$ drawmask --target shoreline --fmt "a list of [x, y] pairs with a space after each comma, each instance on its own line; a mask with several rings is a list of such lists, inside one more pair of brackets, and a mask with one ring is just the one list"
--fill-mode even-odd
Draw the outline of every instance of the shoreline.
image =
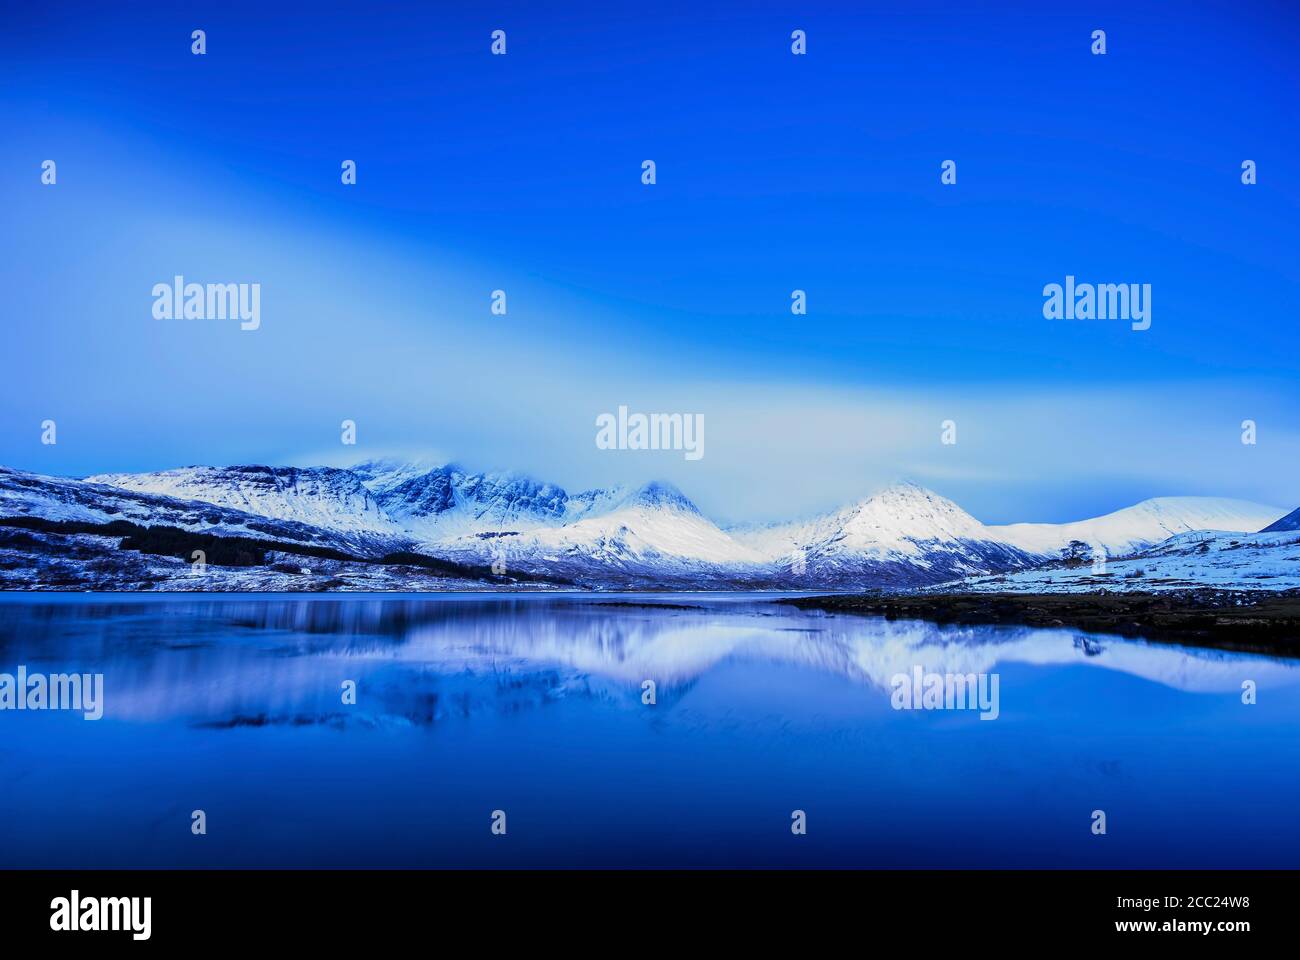
[[807, 610], [884, 617], [889, 620], [913, 619], [953, 625], [998, 625], [1069, 629], [1158, 642], [1288, 657], [1300, 659], [1300, 595], [1256, 592], [1195, 591], [1174, 593], [953, 593], [829, 595], [776, 601]]

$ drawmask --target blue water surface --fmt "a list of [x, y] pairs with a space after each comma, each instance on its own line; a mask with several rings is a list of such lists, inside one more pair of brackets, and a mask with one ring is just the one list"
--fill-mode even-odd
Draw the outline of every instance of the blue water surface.
[[[796, 866], [871, 867], [1300, 867], [1300, 662], [1053, 630], [953, 627], [800, 611], [763, 595], [478, 595], [437, 596], [5, 596], [0, 599], [0, 673], [103, 673], [104, 717], [91, 721], [74, 711], [0, 710], [0, 867]], [[998, 675], [998, 717], [985, 720], [973, 709], [899, 710], [891, 706], [892, 679], [920, 667], [925, 673]], [[206, 813], [207, 835], [190, 831], [194, 810]], [[1256, 684], [1257, 703], [1242, 703], [1242, 682]], [[492, 833], [493, 811], [505, 812], [506, 834]], [[356, 704], [343, 703], [343, 684], [356, 682]], [[1106, 812], [1106, 834], [1092, 832], [1097, 809]], [[791, 830], [795, 810], [804, 811], [806, 834]], [[655, 703], [642, 702], [646, 680], [655, 684]]]

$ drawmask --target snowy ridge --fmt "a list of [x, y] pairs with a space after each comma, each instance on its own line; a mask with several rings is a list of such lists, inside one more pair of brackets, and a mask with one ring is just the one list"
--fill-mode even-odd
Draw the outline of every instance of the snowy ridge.
[[897, 483], [859, 503], [808, 522], [732, 530], [735, 538], [763, 554], [771, 563], [784, 563], [793, 574], [801, 570], [813, 582], [844, 584], [879, 582], [931, 582], [995, 570], [1019, 569], [1034, 565], [1042, 559], [998, 539], [984, 525], [950, 501], [912, 482]]
[[323, 467], [303, 468], [250, 465], [219, 468], [195, 466], [144, 474], [107, 474], [88, 477], [86, 482], [104, 484], [128, 490], [208, 503], [262, 516], [297, 522], [339, 531], [399, 534], [403, 531], [385, 513], [358, 477], [348, 470]]
[[1146, 550], [1173, 537], [1200, 530], [1255, 532], [1283, 517], [1283, 509], [1238, 500], [1196, 497], [1157, 498], [1093, 519], [1061, 524], [985, 525], [948, 499], [912, 482], [897, 483], [853, 504], [807, 521], [721, 529], [673, 485], [661, 482], [587, 490], [571, 495], [559, 486], [515, 471], [473, 472], [455, 463], [434, 466], [395, 460], [369, 460], [352, 467], [195, 466], [141, 474], [102, 474], [80, 481], [4, 471], [0, 476], [0, 514], [104, 521], [114, 519], [250, 535], [260, 526], [262, 535], [337, 544], [357, 553], [413, 549], [431, 556], [480, 565], [500, 560], [510, 569], [592, 585], [731, 586], [786, 588], [909, 586], [1036, 569], [1058, 558], [1074, 540], [1118, 557]]
[[405, 482], [428, 473], [438, 468], [442, 464], [426, 460], [403, 460], [392, 458], [381, 458], [364, 461], [348, 468], [370, 491], [378, 497]]
[[488, 531], [554, 525], [564, 521], [567, 496], [561, 488], [515, 472], [471, 474], [456, 464], [451, 464], [402, 480], [378, 493], [379, 502], [390, 520], [420, 538], [432, 542]]
[[914, 483], [904, 482], [892, 486], [856, 504], [804, 523], [791, 523], [758, 528], [735, 528], [732, 532], [736, 538], [771, 557], [803, 550], [833, 548], [877, 559], [897, 554], [917, 556], [923, 553], [922, 543], [960, 539], [987, 540], [986, 528], [954, 503]]
[[1261, 532], [1267, 533], [1274, 532], [1293, 531], [1300, 530], [1300, 509], [1297, 509], [1264, 528]]
[[525, 533], [513, 531], [487, 537], [481, 535], [441, 544], [446, 549], [533, 563], [591, 561], [629, 572], [668, 568], [668, 572], [681, 573], [680, 564], [703, 564], [721, 568], [759, 567], [764, 556], [743, 546], [701, 515], [697, 508], [674, 487], [662, 482], [654, 482], [632, 490], [620, 488], [581, 496], [578, 508], [566, 515], [579, 518], [559, 526], [539, 527]]
[[934, 589], [959, 589], [963, 591], [1054, 593], [1105, 591], [1114, 592], [1204, 589], [1219, 590], [1300, 590], [1300, 531], [1248, 533], [1197, 531], [1178, 534], [1149, 548], [1106, 563], [1095, 570], [1087, 561], [1076, 566], [1051, 564], [1024, 571], [978, 577], [938, 586]]
[[1282, 515], [1285, 510], [1236, 499], [1200, 497], [1165, 497], [1147, 500], [1135, 505], [1100, 517], [1064, 524], [1024, 523], [988, 528], [997, 538], [1025, 550], [1040, 554], [1058, 554], [1071, 540], [1079, 540], [1112, 556], [1121, 556], [1162, 541], [1174, 535], [1197, 530], [1215, 530], [1249, 532], [1259, 531]]
[[201, 501], [138, 491], [106, 484], [37, 475], [0, 467], [0, 517], [30, 517], [57, 522], [62, 521], [102, 524], [121, 519], [142, 526], [169, 526], [213, 535], [273, 539], [329, 547], [363, 555], [377, 554], [402, 548], [410, 539], [328, 528], [292, 520], [280, 520], [249, 511], [236, 510]]

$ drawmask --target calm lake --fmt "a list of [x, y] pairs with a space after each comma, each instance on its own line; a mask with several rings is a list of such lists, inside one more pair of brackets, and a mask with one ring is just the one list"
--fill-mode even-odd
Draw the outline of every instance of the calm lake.
[[[103, 718], [36, 708], [0, 712], [0, 867], [447, 866], [1296, 867], [1300, 862], [1300, 663], [1053, 630], [957, 627], [801, 612], [764, 596], [658, 595], [238, 596], [42, 596], [0, 595], [0, 674], [103, 674]], [[996, 676], [997, 716], [974, 709], [894, 709], [894, 677], [919, 673]], [[206, 814], [206, 835], [190, 831], [195, 809]], [[1106, 835], [1093, 835], [1094, 810], [1105, 811]], [[1253, 681], [1258, 702], [1243, 705], [1242, 682]], [[493, 834], [494, 811], [504, 812], [505, 834]], [[795, 810], [803, 811], [804, 835], [792, 832]], [[344, 702], [348, 680], [355, 682], [355, 704]]]

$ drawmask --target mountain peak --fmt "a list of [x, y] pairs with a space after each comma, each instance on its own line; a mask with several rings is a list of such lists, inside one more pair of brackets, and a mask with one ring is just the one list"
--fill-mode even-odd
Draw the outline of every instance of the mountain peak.
[[638, 487], [628, 499], [628, 503], [652, 507], [675, 509], [695, 514], [699, 513], [698, 508], [674, 485], [666, 481], [653, 480]]
[[371, 459], [352, 465], [349, 469], [368, 488], [377, 495], [387, 492], [414, 478], [427, 475], [440, 469], [453, 469], [454, 465], [449, 464], [444, 466], [435, 461], [426, 459], [415, 459], [411, 460], [389, 457]]
[[903, 479], [894, 482], [880, 489], [873, 494], [868, 499], [882, 498], [887, 499], [901, 499], [921, 497], [944, 499], [925, 486], [911, 479]]
[[953, 538], [983, 539], [987, 535], [982, 524], [952, 501], [911, 480], [905, 480], [890, 485], [845, 511], [843, 525], [844, 534], [852, 541], [863, 543], [892, 543], [904, 540], [941, 540]]

